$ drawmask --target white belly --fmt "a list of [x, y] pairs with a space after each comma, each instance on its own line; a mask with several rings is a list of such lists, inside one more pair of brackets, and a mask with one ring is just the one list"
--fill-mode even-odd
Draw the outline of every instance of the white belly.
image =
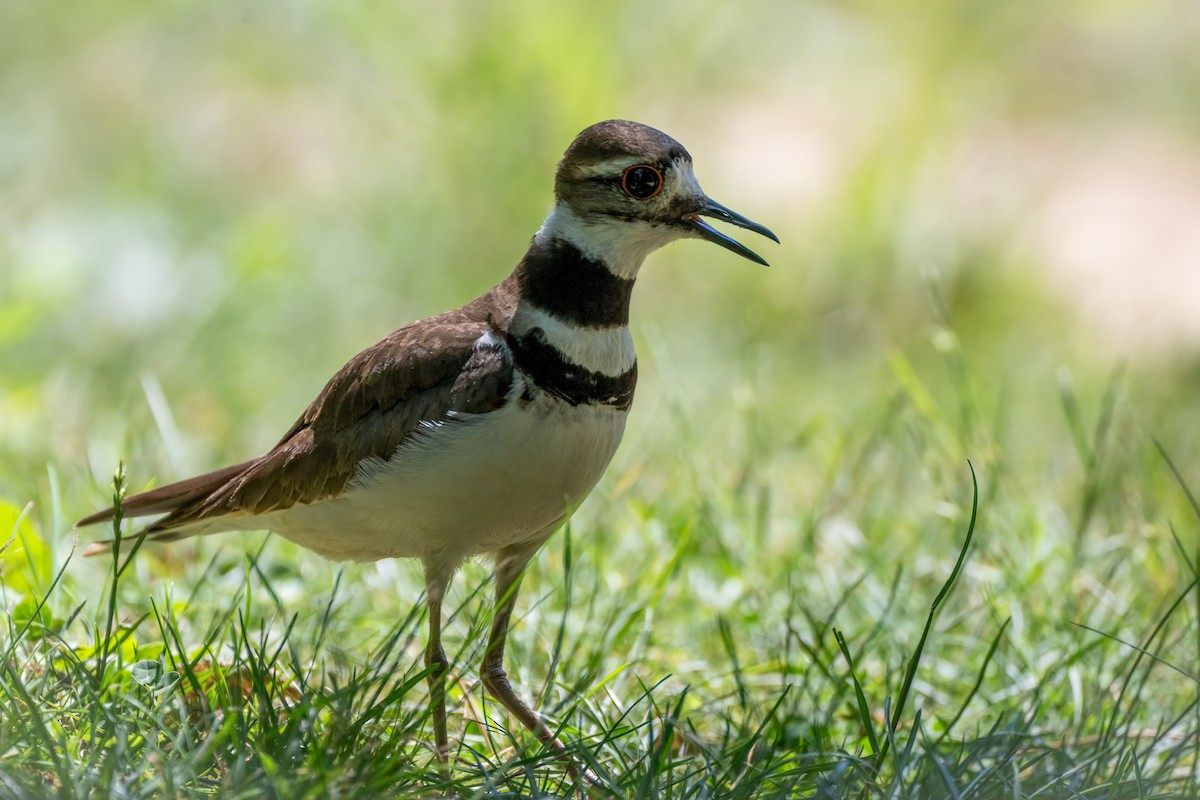
[[616, 450], [624, 430], [627, 412], [601, 405], [572, 406], [537, 392], [534, 400], [524, 405], [515, 397], [494, 413], [470, 415], [429, 427], [404, 444], [393, 459], [364, 464], [341, 497], [269, 515], [268, 525], [281, 535], [327, 557], [342, 560], [372, 560], [389, 557], [415, 557], [455, 563], [517, 543], [545, 540], [566, 518], [598, 482]]

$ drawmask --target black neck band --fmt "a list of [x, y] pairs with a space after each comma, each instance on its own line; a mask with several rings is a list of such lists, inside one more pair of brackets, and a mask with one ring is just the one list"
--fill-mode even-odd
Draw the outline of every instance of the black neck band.
[[518, 336], [509, 334], [508, 341], [515, 365], [527, 374], [541, 390], [573, 405], [596, 404], [612, 406], [622, 411], [631, 408], [637, 377], [637, 363], [616, 377], [593, 371], [568, 362], [559, 350], [545, 340], [543, 332], [540, 328], [534, 328]]
[[577, 247], [559, 238], [546, 243], [535, 243], [528, 251], [518, 268], [518, 278], [523, 299], [563, 321], [580, 327], [601, 328], [628, 325], [629, 307], [634, 280], [622, 278], [612, 273], [604, 264], [586, 258]]

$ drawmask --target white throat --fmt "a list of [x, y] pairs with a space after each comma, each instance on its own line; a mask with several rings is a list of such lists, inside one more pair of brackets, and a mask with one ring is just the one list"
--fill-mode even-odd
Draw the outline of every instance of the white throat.
[[555, 238], [566, 241], [575, 246], [589, 260], [604, 264], [610, 271], [624, 279], [635, 279], [647, 255], [680, 237], [678, 233], [662, 226], [656, 226], [643, 221], [604, 217], [596, 221], [585, 222], [564, 203], [557, 203], [535, 236], [535, 241], [542, 242]]

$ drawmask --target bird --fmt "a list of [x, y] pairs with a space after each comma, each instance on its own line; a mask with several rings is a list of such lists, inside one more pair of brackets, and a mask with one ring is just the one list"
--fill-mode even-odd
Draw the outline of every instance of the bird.
[[[677, 140], [646, 124], [614, 119], [588, 126], [569, 144], [554, 174], [554, 205], [511, 274], [494, 287], [456, 309], [403, 326], [348, 360], [271, 450], [250, 460], [121, 499], [121, 517], [158, 516], [137, 534], [150, 543], [225, 532], [267, 530], [333, 560], [418, 559], [423, 565], [428, 635], [424, 654], [436, 758], [445, 770], [449, 752], [444, 688], [449, 662], [442, 646], [442, 605], [451, 579], [469, 558], [491, 559], [494, 588], [493, 615], [480, 673], [485, 690], [551, 751], [564, 756], [567, 750], [541, 716], [513, 688], [504, 669], [505, 644], [523, 573], [531, 559], [597, 484], [618, 449], [634, 397], [638, 365], [628, 322], [632, 289], [646, 256], [677, 239], [701, 238], [765, 266], [765, 259], [707, 222], [709, 218], [779, 241], [771, 231], [707, 197], [694, 175], [692, 156]], [[78, 520], [76, 528], [110, 521], [117, 509], [109, 507]], [[91, 544], [88, 555], [111, 552], [112, 541]]]

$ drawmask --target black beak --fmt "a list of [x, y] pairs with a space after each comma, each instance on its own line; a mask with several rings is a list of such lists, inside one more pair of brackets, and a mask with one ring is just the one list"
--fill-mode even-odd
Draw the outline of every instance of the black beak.
[[684, 216], [682, 222], [695, 230], [699, 237], [719, 245], [752, 261], [768, 267], [768, 262], [734, 239], [722, 233], [703, 220], [701, 216], [711, 217], [759, 234], [778, 242], [778, 237], [765, 226], [758, 224], [714, 201], [706, 198], [704, 204], [700, 210]]

